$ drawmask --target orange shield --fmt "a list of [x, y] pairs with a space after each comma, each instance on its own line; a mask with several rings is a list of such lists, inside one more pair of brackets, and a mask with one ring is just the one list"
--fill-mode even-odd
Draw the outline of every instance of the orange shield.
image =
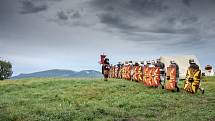
[[141, 82], [143, 81], [143, 67], [141, 67], [143, 66], [139, 67], [138, 72], [138, 81]]
[[126, 79], [126, 66], [123, 66], [122, 69], [122, 78], [125, 79]]
[[133, 78], [135, 81], [142, 82], [143, 80], [143, 67], [141, 66], [134, 66], [133, 69]]
[[109, 78], [112, 78], [113, 68], [114, 67], [111, 67], [109, 73]]
[[132, 70], [133, 70], [133, 76], [132, 77], [134, 81], [138, 81], [138, 72], [139, 66], [134, 66]]
[[120, 78], [121, 80], [122, 76], [122, 68], [120, 68], [119, 71], [118, 78]]
[[114, 74], [114, 78], [118, 78], [118, 67], [115, 67]]
[[152, 70], [153, 72], [152, 68], [148, 67], [145, 66], [144, 69], [144, 84], [147, 86], [152, 86], [152, 79], [153, 81], [152, 76]]
[[143, 71], [143, 82], [145, 86], [147, 81], [148, 75], [148, 67], [146, 66], [144, 66]]
[[115, 67], [113, 67], [112, 74], [112, 78], [115, 78]]
[[129, 80], [131, 79], [131, 67], [132, 66], [128, 65], [126, 67], [126, 79]]
[[172, 67], [167, 67], [167, 79], [166, 86], [165, 86], [167, 90], [174, 90], [176, 86], [176, 68]]
[[160, 68], [158, 67], [153, 67], [152, 70], [152, 86], [159, 86], [160, 84]]

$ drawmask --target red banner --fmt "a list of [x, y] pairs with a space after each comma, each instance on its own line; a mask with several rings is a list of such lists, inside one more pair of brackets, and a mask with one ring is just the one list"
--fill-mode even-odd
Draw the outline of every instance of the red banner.
[[100, 55], [100, 64], [104, 64], [104, 62], [106, 55], [102, 54], [104, 55]]

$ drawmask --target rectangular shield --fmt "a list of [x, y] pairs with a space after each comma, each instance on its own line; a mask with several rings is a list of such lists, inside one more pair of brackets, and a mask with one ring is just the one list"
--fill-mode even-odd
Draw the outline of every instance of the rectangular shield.
[[172, 67], [167, 67], [167, 79], [165, 87], [167, 90], [174, 90], [176, 87], [176, 68]]
[[132, 70], [133, 72], [132, 78], [134, 81], [138, 81], [138, 71], [139, 67], [138, 69], [139, 66], [133, 66]]
[[125, 79], [126, 79], [126, 66], [123, 66], [122, 69], [122, 78]]
[[132, 66], [128, 65], [126, 67], [126, 78], [127, 80], [131, 80], [131, 67]]
[[122, 79], [122, 68], [120, 68], [118, 74], [118, 78], [121, 79]]
[[115, 67], [114, 74], [114, 78], [118, 78], [118, 67]]
[[152, 79], [153, 81], [152, 76], [152, 70], [153, 72], [152, 68], [145, 66], [144, 69], [144, 85], [148, 86], [152, 86]]
[[138, 71], [138, 82], [143, 82], [143, 67], [141, 66], [139, 66]]
[[158, 67], [152, 67], [152, 86], [159, 86], [160, 84], [160, 68]]
[[200, 84], [201, 72], [200, 70], [196, 69], [197, 70], [193, 69], [188, 69], [186, 76], [185, 82], [184, 85], [184, 90], [186, 90], [188, 92], [192, 93], [196, 93], [198, 89]]
[[113, 70], [113, 68], [111, 67], [109, 71], [109, 78], [113, 78], [112, 76]]

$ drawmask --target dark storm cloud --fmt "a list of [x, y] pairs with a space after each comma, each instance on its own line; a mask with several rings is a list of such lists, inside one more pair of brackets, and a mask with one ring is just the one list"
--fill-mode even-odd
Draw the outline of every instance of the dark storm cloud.
[[192, 17], [184, 18], [182, 21], [183, 24], [187, 24], [188, 25], [193, 23], [198, 22], [198, 17], [194, 16], [190, 16]]
[[44, 11], [47, 11], [50, 5], [50, 3], [55, 2], [59, 2], [64, 0], [20, 0], [20, 2], [22, 6], [22, 10], [19, 12], [22, 14], [29, 14], [36, 13]]
[[135, 27], [137, 28], [135, 29], [139, 29], [139, 27], [131, 24], [132, 23], [126, 20], [129, 20], [131, 18], [141, 18], [138, 16], [142, 16], [151, 17], [157, 12], [161, 12], [164, 11], [168, 9], [168, 7], [164, 5], [158, 0], [150, 0], [152, 1], [146, 0], [108, 0], [110, 1], [104, 0], [92, 0], [91, 3], [91, 5], [95, 8], [102, 12], [98, 14], [99, 19], [100, 17], [100, 22], [108, 25], [115, 28], [131, 30], [134, 31]]
[[[119, 11], [123, 11], [128, 13], [132, 13], [135, 12], [136, 14], [141, 13], [143, 16], [143, 14], [147, 15], [151, 15], [153, 11], [163, 11], [167, 9], [168, 7], [162, 4], [163, 3], [159, 0], [122, 0], [124, 1], [120, 0], [92, 0], [91, 3], [93, 6], [99, 8], [100, 10], [109, 11], [115, 11], [115, 12]], [[150, 10], [150, 14], [149, 12]]]
[[186, 6], [190, 7], [191, 5], [191, 1], [193, 0], [182, 0], [182, 1]]
[[[199, 28], [196, 25], [198, 21], [198, 17], [194, 16], [190, 16], [182, 15], [183, 16], [179, 16], [181, 17], [179, 18], [175, 16], [172, 16], [166, 17], [157, 22], [154, 26], [151, 27], [154, 28], [151, 32], [160, 33], [178, 34], [190, 34], [197, 33], [199, 32]], [[177, 27], [177, 24], [180, 24], [180, 27]]]
[[[192, 24], [198, 21], [198, 19], [196, 16], [183, 14], [182, 15], [177, 15], [177, 13], [170, 14], [170, 16], [168, 12], [172, 10], [168, 8], [171, 7], [171, 4], [165, 4], [165, 2], [158, 0], [122, 0], [124, 1], [116, 0], [107, 1], [105, 0], [93, 0], [91, 4], [97, 9], [101, 9], [99, 10], [102, 11], [98, 16], [101, 22], [102, 23], [107, 25], [108, 26], [114, 27], [123, 30], [124, 32], [126, 31], [135, 32], [133, 31], [144, 32], [165, 33], [175, 33], [173, 34], [191, 33], [196, 32], [195, 27], [188, 26], [190, 27], [188, 28], [189, 27], [179, 28], [175, 27], [176, 24], [182, 24], [185, 26], [189, 24]], [[148, 27], [144, 27], [144, 24], [148, 24], [145, 20], [147, 19], [151, 19], [152, 21], [157, 20], [153, 24]], [[142, 25], [135, 25], [135, 22], [138, 21], [142, 20]], [[187, 2], [183, 1], [183, 3], [189, 4], [191, 2], [185, 1]], [[165, 15], [161, 17], [160, 18], [161, 15]], [[181, 18], [177, 17], [181, 16]]]
[[[204, 35], [202, 31], [214, 31], [214, 29], [208, 30], [204, 26], [211, 22], [211, 14], [206, 10], [208, 9], [202, 10], [199, 9], [210, 8], [211, 10], [210, 4], [214, 4], [214, 0], [198, 0], [194, 1], [190, 0], [108, 0], [91, 0], [90, 4], [94, 10], [98, 11], [97, 15], [101, 23], [105, 25], [104, 30], [120, 36], [125, 39], [130, 41], [137, 42], [152, 43], [150, 44], [154, 45], [158, 42], [160, 46], [164, 45], [172, 45], [180, 47], [199, 46], [205, 47], [206, 43], [203, 41], [206, 39], [208, 40], [207, 35]], [[204, 18], [203, 15], [206, 15], [210, 18]], [[209, 41], [212, 41], [211, 38]]]
[[137, 28], [136, 26], [129, 25], [128, 22], [127, 22], [120, 17], [120, 16], [108, 13], [104, 13], [106, 14], [101, 14], [97, 16], [100, 18], [100, 22], [103, 23], [104, 23], [114, 28], [118, 28], [128, 30], [138, 29]]
[[80, 18], [81, 16], [81, 14], [77, 11], [70, 17], [73, 18]]
[[63, 21], [71, 19], [71, 20], [76, 19], [82, 18], [80, 17], [82, 16], [80, 12], [81, 11], [70, 9], [68, 10], [62, 10], [57, 13], [57, 16], [59, 20], [63, 20]]
[[76, 10], [72, 10], [74, 9], [71, 10], [66, 12], [70, 15], [71, 20], [72, 19], [76, 19], [81, 18], [82, 15], [81, 15], [80, 11]]
[[22, 7], [22, 11], [19, 13], [24, 14], [36, 13], [47, 10], [48, 9], [48, 5], [44, 3], [45, 2], [38, 0], [40, 1], [31, 0], [27, 0], [29, 1], [26, 0], [25, 1], [21, 1]]
[[68, 20], [69, 17], [68, 17], [64, 11], [61, 11], [57, 13], [58, 19], [63, 20]]

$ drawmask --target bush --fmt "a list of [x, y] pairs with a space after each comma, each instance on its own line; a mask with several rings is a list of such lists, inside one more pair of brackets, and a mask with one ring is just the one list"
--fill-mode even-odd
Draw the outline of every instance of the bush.
[[12, 64], [9, 62], [0, 60], [0, 80], [9, 79], [12, 75], [13, 71], [12, 73]]

